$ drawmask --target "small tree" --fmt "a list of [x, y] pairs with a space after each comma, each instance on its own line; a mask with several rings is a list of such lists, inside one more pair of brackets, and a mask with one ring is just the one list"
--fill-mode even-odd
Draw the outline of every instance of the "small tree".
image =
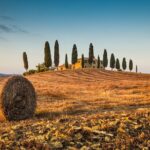
[[94, 57], [94, 52], [93, 45], [94, 44], [90, 43], [89, 48], [89, 60], [88, 60], [90, 65], [92, 65]]
[[105, 69], [108, 65], [108, 62], [107, 51], [108, 50], [104, 49], [103, 60], [103, 65]]
[[114, 54], [111, 54], [110, 63], [110, 68], [113, 70], [115, 67], [115, 58]]
[[44, 52], [45, 52], [44, 62], [46, 67], [48, 68], [52, 66], [52, 61], [51, 56], [50, 47], [48, 41], [46, 41], [45, 44]]
[[116, 60], [116, 69], [119, 70], [120, 70], [120, 62], [118, 58]]
[[59, 44], [57, 40], [55, 41], [54, 52], [54, 63], [57, 68], [59, 64]]
[[126, 58], [123, 58], [122, 65], [123, 70], [126, 70], [127, 65], [126, 62]]
[[27, 72], [28, 69], [28, 58], [26, 52], [23, 52], [23, 57], [24, 67]]
[[136, 73], [138, 73], [138, 66], [136, 64]]
[[100, 58], [98, 54], [97, 66], [97, 68], [100, 68]]
[[74, 44], [72, 50], [72, 64], [75, 64], [77, 62], [78, 56], [77, 48], [76, 44]]
[[37, 71], [40, 72], [41, 71], [41, 67], [39, 63], [36, 67], [37, 67]]
[[133, 62], [130, 58], [129, 65], [129, 67], [130, 73], [133, 69]]
[[84, 54], [82, 54], [82, 68], [84, 68]]
[[69, 67], [68, 61], [68, 57], [66, 53], [65, 58], [65, 66], [67, 70]]

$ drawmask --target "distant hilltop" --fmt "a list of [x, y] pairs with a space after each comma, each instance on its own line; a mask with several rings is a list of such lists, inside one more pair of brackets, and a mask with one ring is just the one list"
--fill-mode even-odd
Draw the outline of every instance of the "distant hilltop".
[[6, 77], [14, 75], [15, 74], [8, 74], [0, 73], [0, 77]]
[[8, 76], [10, 75], [0, 73], [0, 77], [7, 76]]

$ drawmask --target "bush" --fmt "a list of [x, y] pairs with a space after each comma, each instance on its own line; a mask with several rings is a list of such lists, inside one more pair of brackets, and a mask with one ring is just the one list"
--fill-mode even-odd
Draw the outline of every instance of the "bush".
[[41, 68], [36, 71], [38, 72], [44, 72], [50, 70], [47, 68]]
[[118, 71], [122, 71], [122, 69], [118, 69]]
[[37, 71], [33, 69], [32, 69], [28, 71], [23, 73], [24, 76], [28, 75], [35, 74]]
[[31, 71], [30, 69], [28, 73], [30, 74], [33, 74], [37, 72], [38, 71], [32, 69]]
[[41, 64], [39, 64], [35, 67], [37, 68], [37, 72], [44, 72], [49, 70], [49, 68], [45, 67], [45, 64], [43, 63]]

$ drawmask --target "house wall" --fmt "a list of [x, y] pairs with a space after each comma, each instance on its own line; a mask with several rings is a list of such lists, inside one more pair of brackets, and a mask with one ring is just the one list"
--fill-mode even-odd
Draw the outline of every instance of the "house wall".
[[73, 69], [78, 69], [82, 68], [82, 60], [80, 59], [78, 59], [77, 64], [76, 62], [73, 66]]
[[[93, 60], [95, 61], [90, 65], [87, 58], [86, 60], [85, 58], [84, 63], [84, 68], [97, 68], [97, 60]], [[82, 68], [82, 60], [80, 59], [79, 58], [76, 64], [72, 66], [72, 69], [78, 69]]]
[[92, 64], [90, 65], [88, 61], [89, 60], [85, 60], [84, 64], [84, 68], [97, 68], [97, 60], [94, 60]]
[[[96, 60], [98, 59], [94, 59], [94, 62], [90, 65], [87, 58], [86, 60], [85, 58], [84, 63], [84, 68], [97, 68], [98, 61]], [[69, 68], [67, 69], [81, 69], [82, 67], [82, 59], [78, 59], [77, 63], [76, 63], [73, 65], [69, 65]], [[63, 65], [61, 66], [60, 67], [59, 65], [58, 70], [66, 70], [65, 66]], [[103, 68], [102, 62], [101, 61], [100, 68]]]

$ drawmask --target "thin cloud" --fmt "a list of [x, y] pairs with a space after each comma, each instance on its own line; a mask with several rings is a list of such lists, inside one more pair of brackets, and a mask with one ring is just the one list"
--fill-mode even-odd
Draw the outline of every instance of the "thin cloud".
[[12, 27], [16, 32], [25, 33], [23, 34], [28, 34], [29, 32], [23, 29], [18, 26], [14, 25], [12, 25]]
[[1, 20], [10, 21], [14, 21], [14, 18], [13, 18], [9, 16], [7, 16], [1, 15], [0, 18]]
[[7, 32], [8, 33], [13, 32], [13, 29], [5, 25], [1, 24], [0, 25], [0, 31]]
[[10, 33], [19, 33], [28, 34], [29, 32], [23, 29], [16, 25], [12, 25], [10, 26], [2, 24], [0, 24], [0, 30], [1, 32]]
[[[21, 33], [26, 34], [30, 33], [26, 30], [22, 28], [16, 24], [12, 23], [14, 20], [15, 19], [10, 16], [0, 15], [1, 24], [0, 25], [0, 32], [7, 33]], [[9, 21], [9, 26], [8, 24]]]

